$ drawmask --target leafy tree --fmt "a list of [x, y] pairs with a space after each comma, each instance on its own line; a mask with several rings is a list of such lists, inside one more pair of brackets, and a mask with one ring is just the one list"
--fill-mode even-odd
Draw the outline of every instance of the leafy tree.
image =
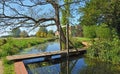
[[49, 30], [48, 33], [49, 34], [55, 35], [54, 34], [53, 30]]
[[[63, 9], [61, 9], [62, 15], [62, 17], [61, 22], [63, 26], [64, 24], [64, 26], [68, 24], [69, 24], [69, 19], [71, 14], [70, 13], [70, 4], [66, 4], [68, 5], [65, 5]], [[73, 1], [71, 0], [64, 0], [64, 3], [67, 3]], [[63, 27], [64, 34], [66, 34], [66, 27]]]
[[120, 22], [120, 17], [119, 19], [120, 15], [120, 11], [119, 13], [120, 9], [120, 4], [119, 0], [92, 0], [88, 1], [84, 7], [80, 8], [80, 13], [81, 11], [83, 15], [80, 20], [81, 20], [80, 24], [83, 25], [101, 25], [99, 24], [104, 23], [108, 25], [108, 27], [112, 28], [111, 29], [115, 28], [117, 33], [120, 34], [120, 24], [119, 26]]
[[53, 37], [54, 35], [54, 34], [53, 30], [49, 30], [47, 36], [48, 37]]
[[12, 31], [12, 35], [15, 37], [20, 37], [20, 32], [22, 31], [18, 28], [14, 28]]
[[28, 33], [26, 31], [22, 31], [20, 34], [21, 37], [28, 37]]
[[47, 37], [47, 29], [44, 27], [40, 27], [39, 31], [36, 33], [36, 36], [39, 37]]
[[39, 31], [46, 33], [47, 33], [47, 29], [44, 27], [40, 27]]
[[91, 38], [95, 38], [96, 36], [96, 26], [83, 26], [83, 33], [84, 37]]
[[109, 39], [112, 38], [112, 32], [109, 27], [105, 24], [101, 24], [103, 25], [97, 27], [96, 30], [96, 36], [99, 38]]

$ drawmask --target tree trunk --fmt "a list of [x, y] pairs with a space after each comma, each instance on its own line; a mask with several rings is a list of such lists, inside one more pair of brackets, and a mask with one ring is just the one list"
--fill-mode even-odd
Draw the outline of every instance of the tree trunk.
[[[63, 44], [64, 43], [66, 45], [66, 38], [62, 28], [60, 24], [60, 20], [59, 16], [60, 18], [59, 13], [59, 5], [53, 1], [49, 0], [47, 0], [48, 2], [52, 4], [52, 5], [55, 10], [55, 22], [58, 30], [60, 34], [60, 42], [61, 40]], [[69, 40], [69, 43], [74, 47], [73, 43]], [[62, 47], [61, 45], [60, 43], [60, 47]], [[76, 47], [75, 49], [77, 50]], [[66, 46], [65, 47], [66, 50]], [[61, 49], [62, 49], [63, 48], [61, 48]]]

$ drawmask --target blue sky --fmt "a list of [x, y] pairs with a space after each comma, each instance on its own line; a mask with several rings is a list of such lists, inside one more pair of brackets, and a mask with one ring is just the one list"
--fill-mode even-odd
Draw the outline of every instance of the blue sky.
[[[34, 12], [35, 12], [40, 15], [38, 17], [48, 17], [46, 15], [48, 15], [48, 14], [53, 14], [50, 16], [49, 17], [52, 17], [52, 15], [55, 15], [53, 7], [50, 4], [44, 5], [43, 6], [40, 6], [36, 8], [33, 8]], [[16, 8], [17, 10], [20, 11], [20, 13], [24, 13], [28, 15], [31, 15], [29, 14], [30, 11], [28, 9], [26, 10], [26, 8], [23, 8], [21, 7], [21, 9], [19, 9], [19, 5], [13, 5], [11, 4], [11, 7]], [[73, 12], [73, 14], [72, 15], [74, 15], [74, 18], [70, 19], [70, 20], [73, 24], [78, 24], [79, 22], [78, 22], [79, 17], [81, 16], [76, 13], [76, 12]], [[50, 27], [47, 27], [48, 30], [53, 30], [56, 31], [57, 29], [56, 26], [50, 26]], [[11, 15], [14, 14], [14, 12], [9, 11], [9, 8], [6, 8], [7, 11], [6, 12], [7, 15]], [[37, 27], [35, 30], [33, 30], [30, 32], [30, 36], [31, 34], [35, 34], [38, 29]], [[24, 3], [29, 5], [31, 4], [32, 5], [33, 3], [29, 2], [29, 0], [25, 0]], [[31, 29], [28, 28], [21, 28], [21, 30], [25, 30], [28, 31], [31, 30]], [[2, 35], [6, 35], [7, 33], [6, 33], [5, 32], [3, 33], [2, 31], [0, 31], [0, 36], [2, 36]], [[34, 18], [37, 18], [37, 16], [35, 14], [33, 15]], [[76, 8], [78, 8], [78, 6], [75, 6], [75, 4], [72, 5]], [[9, 28], [6, 29], [7, 31], [9, 31]], [[39, 11], [37, 10], [39, 8]], [[62, 1], [61, 4], [62, 4]], [[43, 14], [46, 13], [46, 14]], [[40, 9], [42, 9], [40, 10]], [[44, 15], [45, 15], [45, 16]]]

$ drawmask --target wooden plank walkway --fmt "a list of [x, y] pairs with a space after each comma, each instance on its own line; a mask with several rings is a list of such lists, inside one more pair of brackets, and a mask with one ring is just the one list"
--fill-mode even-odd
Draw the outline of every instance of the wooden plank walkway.
[[[11, 61], [22, 60], [27, 59], [38, 58], [43, 57], [47, 57], [57, 55], [67, 54], [67, 50], [62, 50], [64, 51], [59, 51], [49, 52], [45, 52], [34, 54], [29, 54], [21, 55], [17, 55], [7, 56], [6, 58]], [[71, 49], [69, 50], [69, 54], [75, 53], [82, 52], [86, 51], [86, 49], [78, 49], [78, 51]]]

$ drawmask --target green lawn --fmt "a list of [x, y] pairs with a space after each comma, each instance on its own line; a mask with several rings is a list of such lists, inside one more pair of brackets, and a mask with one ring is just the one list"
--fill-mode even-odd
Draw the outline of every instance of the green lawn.
[[73, 37], [73, 38], [78, 40], [82, 42], [83, 41], [91, 41], [92, 39], [91, 38], [79, 37]]

